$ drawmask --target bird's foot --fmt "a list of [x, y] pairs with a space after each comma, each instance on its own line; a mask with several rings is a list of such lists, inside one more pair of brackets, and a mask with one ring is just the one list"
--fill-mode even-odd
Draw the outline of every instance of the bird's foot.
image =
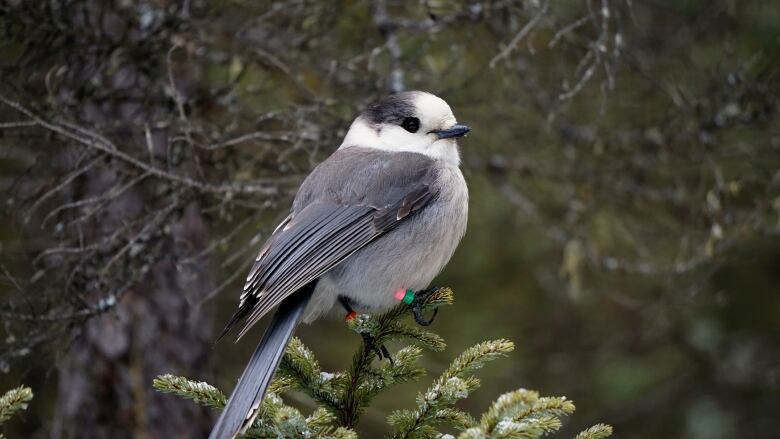
[[435, 318], [438, 312], [438, 308], [435, 308], [430, 318], [426, 320], [424, 317], [422, 308], [426, 300], [430, 295], [439, 290], [440, 287], [431, 287], [414, 293], [414, 298], [409, 305], [411, 308], [416, 323], [422, 326], [429, 326]]
[[377, 347], [374, 338], [370, 334], [361, 332], [366, 351], [372, 351], [376, 353], [380, 361], [386, 358], [393, 366], [394, 362], [388, 350], [385, 345], [381, 345]]
[[[367, 352], [375, 352], [380, 360], [384, 358], [388, 359], [391, 364], [393, 364], [393, 360], [387, 348], [383, 345], [377, 347], [374, 339], [368, 332], [359, 332], [362, 338]], [[358, 314], [352, 307], [352, 301], [345, 296], [339, 295], [338, 299], [347, 312], [345, 316], [345, 322], [350, 322], [356, 318]]]

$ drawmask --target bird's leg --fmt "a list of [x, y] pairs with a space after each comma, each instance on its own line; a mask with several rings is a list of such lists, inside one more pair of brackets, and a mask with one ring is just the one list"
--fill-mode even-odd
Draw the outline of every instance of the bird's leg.
[[416, 323], [422, 326], [429, 326], [435, 318], [438, 312], [438, 308], [435, 308], [430, 319], [426, 320], [423, 316], [422, 306], [427, 298], [433, 293], [437, 291], [440, 287], [431, 287], [414, 293], [414, 298], [410, 304], [411, 309]]
[[[373, 338], [370, 334], [361, 332], [360, 334], [363, 339], [366, 351], [374, 351], [380, 360], [387, 358], [391, 364], [393, 364], [393, 360], [387, 348], [383, 345], [376, 347]], [[346, 296], [339, 295], [338, 300], [347, 312], [345, 317], [345, 321], [349, 321], [355, 318], [357, 315], [356, 311], [352, 308], [353, 302]]]
[[389, 351], [385, 345], [376, 346], [374, 338], [368, 333], [361, 332], [360, 334], [363, 339], [366, 351], [372, 351], [376, 353], [380, 361], [386, 358], [392, 366], [394, 363]]
[[353, 320], [357, 315], [356, 311], [352, 307], [352, 301], [347, 297], [340, 294], [337, 298], [341, 305], [343, 306], [347, 313], [345, 317], [345, 321]]
[[[388, 360], [392, 367], [393, 365], [394, 367], [394, 361], [390, 354], [389, 350], [387, 349], [385, 345], [381, 345], [379, 349], [383, 356]], [[379, 356], [380, 360], [382, 359], [382, 356]]]

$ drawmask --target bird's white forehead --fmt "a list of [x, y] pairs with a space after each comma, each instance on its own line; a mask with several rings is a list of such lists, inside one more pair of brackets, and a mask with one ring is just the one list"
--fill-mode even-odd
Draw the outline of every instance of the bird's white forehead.
[[437, 96], [426, 92], [416, 93], [414, 97], [414, 106], [419, 117], [425, 119], [430, 123], [445, 122], [455, 122], [454, 116], [450, 107], [444, 100]]

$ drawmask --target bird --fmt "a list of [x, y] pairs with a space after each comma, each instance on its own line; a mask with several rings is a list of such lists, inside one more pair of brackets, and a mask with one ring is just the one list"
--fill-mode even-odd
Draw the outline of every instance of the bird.
[[260, 250], [248, 275], [235, 312], [222, 333], [221, 338], [240, 322], [245, 321], [236, 341], [276, 306], [276, 311], [212, 431], [209, 439], [228, 439], [246, 431], [257, 416], [261, 402], [295, 329], [301, 321], [309, 323], [342, 307], [350, 318], [358, 310], [368, 313], [382, 312], [397, 304], [396, 291], [430, 291], [429, 284], [449, 261], [466, 231], [468, 212], [468, 188], [460, 167], [461, 159], [457, 140], [470, 132], [469, 126], [458, 123], [449, 105], [440, 97], [425, 91], [406, 91], [388, 95], [366, 107], [352, 123], [338, 149], [314, 168], [299, 187], [288, 216], [279, 224]]

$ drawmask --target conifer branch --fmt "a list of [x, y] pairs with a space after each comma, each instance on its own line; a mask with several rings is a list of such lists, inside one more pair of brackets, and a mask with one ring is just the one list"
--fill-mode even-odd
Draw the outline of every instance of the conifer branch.
[[329, 374], [322, 371], [314, 355], [297, 337], [293, 337], [281, 362], [278, 376], [288, 379], [295, 387], [301, 390], [317, 402], [335, 414], [341, 410], [341, 404], [333, 387], [334, 381], [338, 381], [343, 374]]
[[[444, 340], [436, 334], [418, 327], [401, 323], [400, 320], [412, 311], [412, 306], [401, 303], [389, 311], [376, 317], [362, 314], [348, 323], [349, 328], [371, 341], [372, 347], [368, 347], [363, 343], [353, 357], [352, 366], [345, 376], [342, 408], [339, 414], [341, 426], [354, 427], [371, 398], [388, 385], [398, 381], [399, 373], [395, 373], [396, 379], [382, 382], [375, 379], [377, 374], [370, 365], [376, 357], [377, 348], [394, 339], [411, 339], [434, 351], [442, 351], [445, 346]], [[427, 297], [420, 306], [423, 311], [430, 311], [444, 305], [453, 304], [453, 291], [448, 288], [439, 288]], [[418, 358], [412, 351], [407, 351], [400, 365], [413, 373], [405, 381], [420, 375], [410, 364]]]
[[427, 391], [418, 395], [417, 400], [418, 406], [416, 410], [406, 410], [396, 411], [388, 417], [388, 421], [395, 429], [392, 438], [422, 438], [434, 436], [436, 432], [434, 427], [441, 425], [449, 425], [463, 429], [473, 424], [470, 419], [450, 407], [457, 401], [465, 398], [479, 386], [479, 380], [472, 374], [486, 363], [505, 355], [514, 349], [514, 344], [510, 341], [499, 339], [478, 344], [468, 349], [456, 358]]
[[[402, 304], [379, 316], [360, 315], [348, 323], [349, 328], [363, 336], [365, 341], [357, 350], [350, 368], [343, 372], [329, 373], [322, 370], [312, 351], [296, 338], [291, 340], [274, 381], [261, 405], [257, 419], [243, 437], [256, 439], [263, 438], [300, 437], [334, 439], [356, 439], [357, 435], [352, 428], [375, 397], [390, 386], [419, 378], [426, 371], [417, 365], [424, 347], [434, 350], [444, 349], [444, 342], [437, 334], [400, 322], [411, 310], [410, 306]], [[480, 385], [474, 373], [488, 362], [506, 355], [515, 348], [512, 342], [501, 339], [477, 344], [460, 354], [416, 401], [417, 409], [395, 411], [388, 418], [393, 438], [427, 438], [454, 437], [439, 433], [439, 427], [450, 427], [461, 431], [458, 439], [505, 438], [536, 439], [561, 429], [561, 418], [574, 413], [575, 405], [565, 397], [540, 397], [536, 391], [521, 389], [501, 395], [477, 421], [468, 414], [454, 407], [456, 402], [465, 398]], [[154, 380], [156, 390], [189, 399], [208, 407], [220, 409], [225, 406], [225, 394], [209, 384], [171, 375], [163, 375]], [[285, 405], [280, 396], [282, 391], [292, 388], [300, 389], [317, 403], [317, 408], [307, 417], [295, 408]], [[393, 354], [393, 360], [375, 364], [379, 345], [402, 338], [411, 339], [422, 346], [405, 346]], [[426, 298], [421, 308], [428, 311], [453, 302], [452, 290], [440, 289]], [[598, 424], [578, 434], [575, 439], [602, 439], [613, 433], [610, 425]]]
[[158, 377], [153, 380], [153, 387], [160, 392], [173, 394], [193, 401], [206, 407], [220, 409], [224, 408], [226, 401], [226, 396], [220, 390], [205, 382], [192, 381], [182, 377], [167, 374]]
[[21, 386], [20, 387], [10, 390], [0, 397], [0, 424], [2, 424], [11, 418], [16, 413], [26, 409], [29, 402], [33, 397], [33, 392], [29, 387]]
[[613, 430], [611, 426], [604, 424], [597, 424], [581, 432], [574, 439], [602, 439], [612, 435]]
[[244, 438], [258, 439], [275, 438], [321, 438], [344, 439], [356, 439], [356, 434], [352, 430], [340, 427], [334, 427], [333, 422], [335, 418], [327, 409], [317, 408], [309, 417], [304, 417], [297, 409], [285, 405], [280, 397], [275, 393], [269, 393], [263, 401], [259, 415], [250, 429], [244, 434]]
[[[339, 439], [353, 439], [357, 437], [352, 430], [334, 426], [333, 422], [336, 417], [325, 408], [319, 406], [310, 416], [305, 417], [296, 409], [285, 405], [278, 394], [287, 389], [293, 387], [293, 380], [285, 377], [275, 379], [269, 388], [269, 392], [263, 401], [257, 418], [254, 423], [242, 437], [254, 439], [288, 437], [309, 437]], [[153, 387], [160, 392], [173, 394], [193, 401], [206, 407], [220, 409], [225, 408], [226, 398], [223, 392], [207, 383], [194, 381], [168, 374], [156, 378], [153, 382]], [[299, 348], [306, 349], [301, 344]]]
[[[468, 429], [459, 435], [458, 439], [473, 439], [491, 437], [528, 439], [535, 439], [559, 430], [562, 424], [561, 417], [572, 414], [575, 410], [574, 404], [565, 397], [540, 397], [537, 392], [524, 389], [521, 389], [501, 395], [481, 417], [479, 424]], [[575, 439], [602, 439], [611, 435], [612, 429], [609, 425], [598, 424], [578, 434]]]

